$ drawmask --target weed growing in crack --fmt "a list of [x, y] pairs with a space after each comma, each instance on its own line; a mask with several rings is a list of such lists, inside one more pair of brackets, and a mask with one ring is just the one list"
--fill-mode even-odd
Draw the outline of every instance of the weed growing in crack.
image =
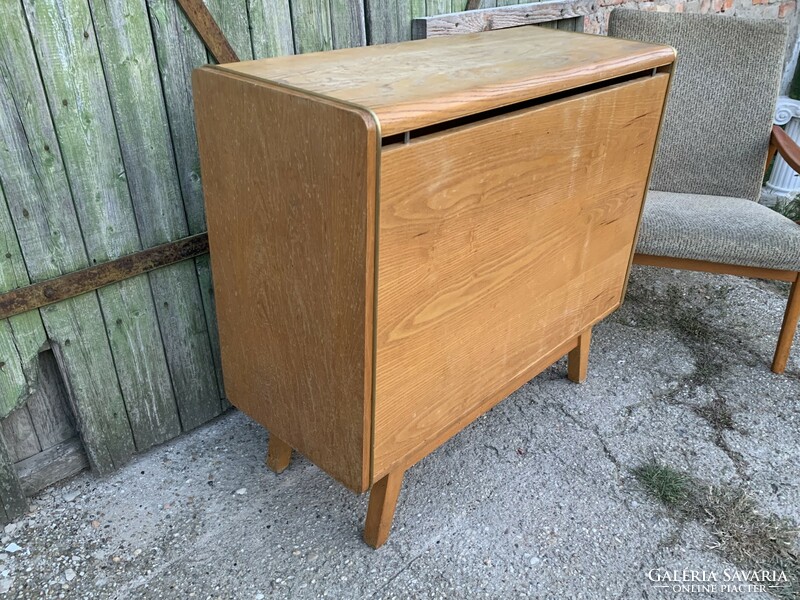
[[680, 472], [666, 466], [661, 465], [655, 461], [651, 461], [636, 468], [633, 472], [638, 481], [642, 484], [649, 493], [662, 503], [670, 508], [677, 509], [688, 499], [691, 480]]
[[717, 432], [721, 432], [725, 430], [734, 430], [736, 429], [732, 413], [729, 408], [725, 400], [719, 396], [715, 396], [712, 401], [700, 407], [694, 408], [694, 412], [712, 426]]
[[759, 511], [753, 499], [743, 490], [728, 485], [708, 485], [680, 471], [652, 460], [633, 470], [633, 474], [649, 494], [661, 502], [680, 520], [693, 520], [705, 527], [714, 537], [714, 544], [709, 548], [740, 569], [751, 571], [775, 571], [785, 573], [788, 581], [780, 587], [770, 588], [768, 592], [779, 598], [792, 599], [800, 598], [800, 557], [795, 550], [799, 532], [797, 526], [787, 520]]

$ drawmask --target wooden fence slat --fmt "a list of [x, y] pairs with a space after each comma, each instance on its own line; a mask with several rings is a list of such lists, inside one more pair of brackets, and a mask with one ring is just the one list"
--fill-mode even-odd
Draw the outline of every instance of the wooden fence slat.
[[10, 462], [15, 463], [41, 452], [42, 448], [36, 435], [31, 416], [27, 404], [21, 406], [4, 419], [0, 425], [2, 436], [6, 441]]
[[366, 0], [369, 37], [369, 44], [393, 43], [411, 39], [411, 27], [412, 19], [426, 16], [426, 0], [395, 0], [391, 1], [379, 0]]
[[370, 45], [377, 44], [392, 43], [398, 41], [399, 34], [398, 13], [398, 5], [401, 0], [365, 0], [366, 14], [366, 19], [368, 34], [368, 42]]
[[48, 351], [40, 353], [39, 360], [40, 371], [38, 389], [27, 402], [27, 406], [32, 419], [32, 424], [42, 448], [44, 450], [76, 436], [75, 423], [68, 410], [68, 400], [59, 369], [52, 351]]
[[[31, 34], [64, 162], [67, 171], [85, 245], [91, 262], [103, 262], [135, 252], [141, 247], [105, 80], [89, 7], [85, 0], [52, 0], [46, 3], [32, 0], [24, 0]], [[148, 277], [139, 276], [98, 290], [107, 331], [125, 406], [137, 448], [145, 448], [164, 439], [173, 426], [171, 421], [177, 418], [175, 400]]]
[[[129, 0], [125, 3], [90, 0], [94, 24], [102, 59], [138, 229], [143, 245], [148, 248], [187, 236], [188, 227], [184, 210], [148, 16], [144, 0]], [[175, 415], [174, 405], [160, 404], [159, 427], [147, 441], [150, 445], [170, 439], [180, 432], [180, 428], [192, 429], [220, 413], [219, 393], [197, 274], [193, 262], [181, 262], [149, 273], [149, 277], [178, 410]]]
[[0, 433], [0, 522], [7, 523], [21, 516], [27, 511], [28, 507], [27, 499], [20, 482], [15, 469], [9, 457], [7, 446]]
[[434, 15], [447, 14], [453, 12], [452, 7], [452, 0], [426, 0], [426, 13], [429, 15]]
[[330, 0], [332, 43], [335, 49], [361, 46], [366, 44], [366, 30], [363, 0]]
[[80, 441], [77, 436], [65, 441], [15, 465], [22, 489], [28, 495], [33, 495], [55, 482], [77, 474], [88, 466], [85, 455]]
[[186, 17], [174, 0], [147, 0], [154, 42], [175, 155], [179, 180], [190, 234], [196, 234], [206, 230], [204, 206], [194, 122], [191, 82], [191, 71], [208, 63], [205, 47]]
[[249, 60], [253, 58], [248, 12], [248, 0], [204, 0], [222, 32], [232, 46], [240, 60]]
[[[196, 140], [191, 83], [191, 70], [208, 63], [205, 47], [182, 11], [173, 0], [148, 0], [148, 5], [158, 64], [177, 165], [178, 176], [190, 234], [200, 234], [206, 230], [204, 203], [200, 177], [199, 154]], [[214, 362], [220, 397], [224, 396], [218, 333], [209, 256], [199, 256], [195, 261]], [[228, 402], [221, 398], [221, 408], [228, 407]]]
[[[46, 334], [38, 312], [33, 312], [0, 321], [0, 419], [4, 418], [22, 403], [35, 385], [37, 368], [35, 359], [39, 349], [45, 341]], [[22, 255], [3, 191], [0, 186], [0, 293], [29, 284], [28, 274], [23, 263]], [[4, 103], [4, 94], [0, 91], [0, 103]], [[0, 115], [0, 127], [5, 122]], [[0, 58], [0, 71], [4, 64]], [[0, 152], [4, 143], [0, 142]], [[4, 165], [0, 158], [0, 166]]]
[[333, 49], [331, 26], [330, 8], [327, 2], [322, 2], [318, 0], [291, 0], [292, 18], [296, 53], [300, 54], [304, 53], [328, 50]]
[[253, 55], [256, 58], [262, 58], [294, 54], [294, 42], [292, 33], [291, 16], [289, 5], [289, 0], [251, 0], [249, 9]]
[[559, 30], [575, 32], [584, 30], [582, 28], [584, 17], [573, 17], [575, 18], [563, 19], [556, 21], [558, 31]]
[[398, 5], [401, 0], [365, 0], [366, 10], [366, 20], [369, 39], [368, 40], [369, 44], [379, 44], [390, 43], [398, 41], [399, 35], [398, 12]]
[[28, 377], [24, 369], [24, 363], [30, 361], [31, 357], [27, 357], [27, 361], [22, 357], [16, 343], [11, 325], [8, 320], [1, 320], [0, 325], [0, 366], [0, 405], [0, 414], [3, 418], [7, 416], [21, 404], [27, 396], [29, 385]]
[[[0, 128], [4, 133], [0, 138], [0, 177], [30, 278], [35, 281], [51, 278], [89, 265], [65, 170], [21, 5], [17, 3], [0, 2], [0, 69], [6, 85], [0, 86]], [[63, 349], [60, 365], [74, 390], [76, 413], [90, 460], [96, 471], [102, 474], [110, 472], [127, 460], [134, 452], [134, 443], [123, 400], [97, 295], [92, 293], [64, 302], [58, 311], [40, 311], [50, 342]]]
[[216, 20], [202, 0], [176, 0], [200, 37], [204, 39], [209, 54], [218, 62], [223, 63], [238, 62], [238, 56], [221, 30]]

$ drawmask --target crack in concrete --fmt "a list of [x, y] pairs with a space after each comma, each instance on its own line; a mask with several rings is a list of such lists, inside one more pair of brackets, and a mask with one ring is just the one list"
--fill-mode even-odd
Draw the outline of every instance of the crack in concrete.
[[620, 462], [611, 451], [607, 443], [596, 424], [590, 426], [583, 423], [576, 417], [566, 409], [566, 407], [560, 404], [553, 404], [561, 413], [582, 430], [586, 431], [594, 435], [600, 445], [602, 451], [605, 456], [614, 466], [617, 473], [618, 482], [621, 477], [621, 472], [622, 468]]

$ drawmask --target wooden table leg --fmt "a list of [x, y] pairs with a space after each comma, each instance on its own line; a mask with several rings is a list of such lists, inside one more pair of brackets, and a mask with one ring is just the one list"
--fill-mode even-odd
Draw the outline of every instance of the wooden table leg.
[[404, 471], [391, 472], [373, 485], [370, 494], [364, 534], [364, 539], [366, 543], [374, 548], [378, 548], [385, 543], [389, 535], [397, 501], [401, 487]]
[[285, 442], [276, 436], [270, 433], [269, 437], [266, 463], [269, 468], [277, 474], [279, 474], [287, 468], [291, 459], [292, 448]]
[[568, 377], [572, 382], [581, 383], [586, 379], [588, 367], [589, 350], [591, 341], [591, 336], [592, 330], [590, 328], [579, 335], [577, 346], [568, 353]]

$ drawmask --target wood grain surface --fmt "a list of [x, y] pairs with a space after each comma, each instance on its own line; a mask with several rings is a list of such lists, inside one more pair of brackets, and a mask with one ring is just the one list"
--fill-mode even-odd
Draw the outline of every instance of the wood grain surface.
[[456, 34], [464, 34], [544, 23], [592, 14], [597, 11], [597, 0], [548, 0], [541, 2], [499, 7], [492, 7], [455, 13], [416, 18], [412, 24], [412, 35], [414, 39], [423, 39]]
[[362, 106], [373, 111], [380, 122], [382, 134], [386, 136], [498, 107], [666, 65], [674, 61], [674, 50], [669, 47], [533, 27], [523, 27], [474, 34], [309, 54], [301, 57], [282, 57], [224, 65], [220, 69], [290, 86]]
[[369, 113], [207, 67], [194, 72], [194, 85], [198, 130], [226, 389], [231, 402], [348, 487], [361, 492], [369, 486], [370, 417], [371, 413], [376, 169], [378, 146], [377, 128]]
[[579, 334], [620, 304], [668, 78], [667, 74], [658, 74], [388, 147], [382, 156], [373, 480], [409, 464], [441, 443], [461, 418], [481, 407], [485, 410], [508, 394], [507, 384], [557, 349], [574, 349]]

